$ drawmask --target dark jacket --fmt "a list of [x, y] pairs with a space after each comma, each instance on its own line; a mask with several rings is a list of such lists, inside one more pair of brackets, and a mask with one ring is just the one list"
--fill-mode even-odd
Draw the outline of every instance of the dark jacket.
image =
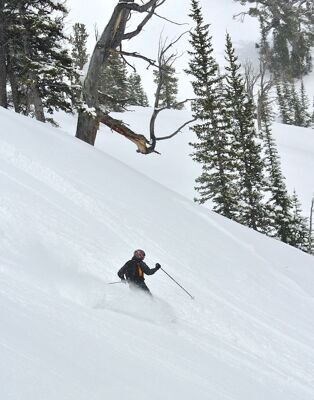
[[144, 274], [148, 275], [152, 275], [160, 268], [156, 267], [152, 269], [150, 269], [144, 262], [133, 257], [133, 258], [126, 263], [118, 272], [119, 279], [126, 280], [133, 282], [138, 283], [144, 282], [145, 278], [144, 279]]

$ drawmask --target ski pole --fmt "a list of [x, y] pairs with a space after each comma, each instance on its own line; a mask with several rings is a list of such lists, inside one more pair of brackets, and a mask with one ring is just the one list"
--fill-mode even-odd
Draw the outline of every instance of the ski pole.
[[122, 281], [116, 281], [118, 282], [113, 282], [108, 283], [106, 284], [111, 285], [123, 283]]
[[182, 286], [169, 274], [162, 268], [160, 269], [172, 280], [183, 290], [190, 296], [190, 298], [194, 300], [194, 297]]

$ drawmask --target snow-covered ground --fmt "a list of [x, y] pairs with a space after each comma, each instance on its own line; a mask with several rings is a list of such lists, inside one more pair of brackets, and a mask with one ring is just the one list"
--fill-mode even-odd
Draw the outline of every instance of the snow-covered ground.
[[[97, 150], [58, 130], [0, 108], [1, 133], [0, 138], [0, 231], [0, 377], [1, 399], [8, 400], [122, 400], [172, 399], [223, 400], [314, 400], [314, 319], [314, 258], [218, 216], [148, 178], [129, 166], [104, 153], [100, 136]], [[157, 261], [195, 296], [194, 302], [160, 271], [146, 280], [155, 296], [154, 302], [140, 294], [131, 294], [125, 285], [106, 285], [116, 279], [116, 271], [139, 246], [147, 251], [147, 263], [152, 266]], [[300, 133], [300, 142], [295, 138], [302, 160], [294, 153], [297, 162], [302, 163], [305, 149], [314, 156], [310, 141], [303, 145], [305, 130]], [[161, 168], [163, 157], [172, 160], [170, 152], [156, 159]], [[120, 146], [129, 146], [123, 138], [119, 138]], [[179, 147], [187, 145], [183, 139]]]
[[[73, 117], [60, 114], [58, 119], [64, 132], [7, 111], [0, 109], [0, 359], [0, 400], [191, 400], [314, 400], [314, 258], [227, 220], [193, 203], [195, 178], [199, 175], [199, 166], [191, 161], [189, 143], [193, 138], [188, 128], [171, 141], [159, 143], [162, 155], [140, 156], [130, 142], [102, 127], [95, 149], [73, 138], [76, 121]], [[307, 214], [314, 189], [314, 131], [275, 124], [274, 131], [289, 189], [296, 188]], [[217, 58], [222, 64], [225, 31], [230, 31], [242, 60], [256, 58], [255, 44], [259, 33], [256, 20], [247, 18], [244, 25], [232, 18], [243, 8], [231, 0], [203, 0], [205, 19], [210, 23]], [[147, 262], [151, 267], [157, 261], [195, 296], [194, 302], [160, 271], [146, 280], [155, 297], [154, 302], [139, 293], [132, 293], [123, 285], [107, 285], [117, 280], [116, 272], [138, 246], [147, 251]], [[69, 24], [79, 21], [88, 24], [91, 52], [94, 22], [103, 28], [117, 0], [92, 0], [87, 4], [82, 0], [70, 0], [71, 10]], [[171, 39], [189, 27], [177, 27], [155, 18], [145, 29], [145, 33], [127, 45], [154, 59], [160, 32]], [[147, 135], [151, 109], [137, 109], [121, 116], [137, 131]], [[168, 111], [158, 121], [158, 132], [164, 135], [189, 118], [189, 112]], [[176, 2], [167, 2], [167, 17], [188, 23], [189, 0], [181, 0], [179, 9]], [[182, 72], [187, 60], [186, 54], [178, 60], [181, 97], [190, 96], [191, 88]], [[154, 92], [151, 71], [146, 72], [146, 65], [137, 64], [151, 100]], [[313, 74], [305, 80], [309, 95], [314, 95]], [[187, 37], [179, 45], [178, 52], [187, 50]]]
[[[139, 155], [134, 144], [117, 134], [102, 126], [97, 138], [96, 146], [107, 154], [112, 156], [169, 188], [192, 200], [198, 194], [194, 191], [195, 179], [201, 172], [200, 166], [189, 156], [192, 149], [188, 144], [196, 139], [188, 127], [171, 140], [159, 142], [158, 149], [162, 155], [153, 154], [148, 156]], [[290, 194], [295, 188], [303, 206], [304, 215], [309, 216], [311, 201], [314, 195], [314, 129], [308, 129], [276, 123], [273, 126], [273, 132], [278, 148], [282, 163], [282, 168]], [[190, 111], [181, 111], [167, 110], [161, 114], [157, 122], [156, 135], [164, 136], [174, 131], [186, 121], [191, 119]], [[148, 136], [150, 119], [153, 109], [139, 107], [122, 114], [114, 114], [118, 119], [122, 119], [137, 132]], [[72, 135], [75, 135], [76, 123], [76, 118], [70, 115], [60, 114], [56, 117], [62, 128]]]

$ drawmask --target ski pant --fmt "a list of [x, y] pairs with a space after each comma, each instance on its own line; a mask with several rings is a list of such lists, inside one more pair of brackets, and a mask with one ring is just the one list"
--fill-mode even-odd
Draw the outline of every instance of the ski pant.
[[137, 282], [131, 281], [133, 282], [129, 282], [129, 285], [131, 289], [139, 289], [148, 294], [152, 296], [152, 295], [149, 289], [143, 280], [143, 282]]

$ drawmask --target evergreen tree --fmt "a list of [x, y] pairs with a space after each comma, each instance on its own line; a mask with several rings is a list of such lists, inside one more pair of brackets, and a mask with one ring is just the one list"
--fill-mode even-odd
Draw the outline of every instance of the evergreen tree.
[[300, 96], [300, 100], [301, 108], [300, 117], [302, 125], [300, 126], [306, 127], [310, 127], [311, 125], [311, 114], [309, 110], [309, 100], [307, 96], [303, 80], [301, 81]]
[[312, 67], [312, 58], [311, 54], [314, 43], [314, 23], [313, 0], [235, 0], [244, 5], [250, 3], [248, 14], [258, 18], [268, 35], [273, 35], [273, 48], [272, 65], [271, 69], [284, 77], [293, 78], [300, 78], [311, 71]]
[[289, 106], [291, 94], [290, 92], [288, 93], [289, 88], [287, 87], [283, 87], [282, 83], [280, 80], [276, 79], [276, 84], [277, 98], [280, 110], [281, 118], [283, 124], [288, 124], [288, 125], [292, 124], [291, 113]]
[[309, 223], [310, 221], [309, 232], [309, 238], [308, 253], [314, 255], [314, 198], [313, 196], [311, 203], [310, 216]]
[[282, 123], [290, 125], [295, 125], [296, 116], [299, 112], [300, 106], [298, 97], [296, 92], [292, 83], [287, 79], [283, 81], [277, 77], [276, 82], [277, 98], [280, 109], [282, 119]]
[[6, 25], [7, 11], [5, 7], [5, 3], [4, 0], [0, 0], [0, 106], [7, 108], [8, 104], [7, 85], [7, 69], [6, 65], [7, 49], [7, 36]]
[[295, 190], [292, 197], [293, 215], [292, 220], [290, 224], [290, 228], [293, 234], [292, 240], [290, 244], [295, 247], [306, 252], [308, 251], [309, 241], [309, 235], [308, 222], [307, 218], [302, 216], [302, 211], [300, 203], [298, 199]]
[[280, 166], [280, 161], [275, 142], [272, 135], [272, 124], [273, 116], [271, 104], [266, 93], [265, 92], [261, 100], [261, 129], [260, 134], [264, 147], [264, 157], [266, 178], [268, 189], [267, 213], [268, 217], [268, 227], [267, 232], [269, 236], [276, 237], [286, 243], [294, 245], [294, 234], [291, 229], [292, 213], [292, 202], [290, 197], [288, 194]]
[[192, 105], [193, 115], [199, 122], [191, 128], [196, 135], [198, 140], [192, 144], [194, 151], [192, 155], [193, 159], [202, 165], [202, 174], [196, 181], [196, 189], [199, 193], [198, 202], [204, 203], [211, 199], [213, 205], [213, 210], [231, 219], [235, 219], [237, 206], [235, 202], [236, 197], [236, 189], [232, 161], [230, 153], [230, 137], [227, 133], [230, 129], [229, 119], [225, 119], [227, 113], [224, 109], [224, 104], [221, 91], [221, 79], [217, 63], [213, 56], [212, 39], [209, 33], [209, 25], [204, 23], [201, 7], [198, 0], [192, 0], [191, 16], [196, 26], [191, 32], [190, 42], [193, 50], [189, 52], [190, 57], [189, 68], [186, 72], [193, 77], [192, 84], [196, 98]]
[[148, 99], [143, 87], [140, 75], [133, 71], [128, 78], [129, 103], [129, 105], [137, 106], [148, 107], [149, 105]]
[[100, 83], [99, 87], [100, 99], [100, 103], [103, 108], [107, 111], [121, 112], [125, 110], [124, 106], [128, 104], [129, 100], [128, 81], [126, 65], [118, 53], [112, 53], [109, 59], [108, 63], [105, 67], [101, 75]]
[[72, 46], [72, 49], [71, 53], [73, 61], [74, 66], [80, 71], [82, 71], [84, 67], [88, 60], [88, 55], [86, 46], [87, 42], [88, 36], [85, 25], [81, 23], [75, 23], [73, 27], [73, 32], [70, 38], [70, 42]]
[[[162, 76], [163, 78], [163, 82], [161, 87], [160, 96], [159, 107], [165, 107], [169, 109], [182, 109], [183, 105], [178, 103], [177, 99], [178, 91], [178, 78], [176, 77], [176, 73], [175, 68], [170, 65], [163, 65], [163, 72]], [[160, 75], [159, 71], [154, 71], [154, 77], [155, 75], [154, 82], [158, 87], [160, 80]]]
[[225, 57], [228, 64], [226, 67], [226, 99], [229, 105], [231, 112], [233, 135], [232, 145], [236, 160], [236, 167], [238, 174], [239, 206], [238, 210], [239, 214], [239, 222], [256, 230], [261, 231], [265, 231], [266, 215], [263, 199], [265, 184], [263, 177], [264, 164], [261, 158], [261, 147], [257, 142], [257, 134], [254, 121], [255, 111], [253, 100], [249, 98], [246, 92], [243, 78], [240, 72], [241, 66], [238, 62], [229, 34], [227, 34], [226, 53]]
[[296, 89], [295, 84], [294, 82], [291, 82], [291, 94], [290, 105], [290, 109], [293, 110], [293, 117], [292, 124], [298, 126], [303, 126], [303, 117], [301, 100], [299, 94]]
[[283, 29], [274, 31], [273, 36], [273, 46], [271, 54], [272, 54], [271, 59], [271, 70], [275, 73], [279, 73], [284, 76], [291, 76], [290, 68], [291, 68], [290, 54], [288, 46], [288, 42], [287, 37], [285, 31]]
[[68, 13], [64, 3], [49, 0], [21, 2], [17, 0], [10, 1], [11, 23], [8, 29], [8, 67], [13, 99], [18, 97], [19, 107], [26, 114], [34, 114], [36, 118], [42, 121], [46, 120], [45, 112], [52, 114], [54, 110], [61, 109], [68, 112], [72, 110], [70, 101], [71, 95], [70, 82], [74, 73], [72, 61], [64, 44], [67, 40], [63, 32], [65, 18]]
[[70, 38], [70, 42], [72, 46], [71, 56], [72, 56], [73, 65], [76, 70], [76, 74], [74, 74], [72, 81], [72, 102], [75, 107], [79, 107], [80, 105], [81, 92], [82, 88], [81, 77], [83, 74], [83, 69], [88, 60], [88, 55], [86, 46], [87, 42], [88, 36], [85, 25], [80, 23], [75, 23], [73, 27], [73, 31]]
[[281, 115], [283, 124], [286, 124], [304, 127], [309, 127], [312, 123], [312, 116], [309, 110], [309, 100], [306, 93], [303, 81], [301, 83], [300, 91], [298, 92], [293, 81], [291, 82], [286, 80], [283, 82], [276, 81], [277, 95]]

